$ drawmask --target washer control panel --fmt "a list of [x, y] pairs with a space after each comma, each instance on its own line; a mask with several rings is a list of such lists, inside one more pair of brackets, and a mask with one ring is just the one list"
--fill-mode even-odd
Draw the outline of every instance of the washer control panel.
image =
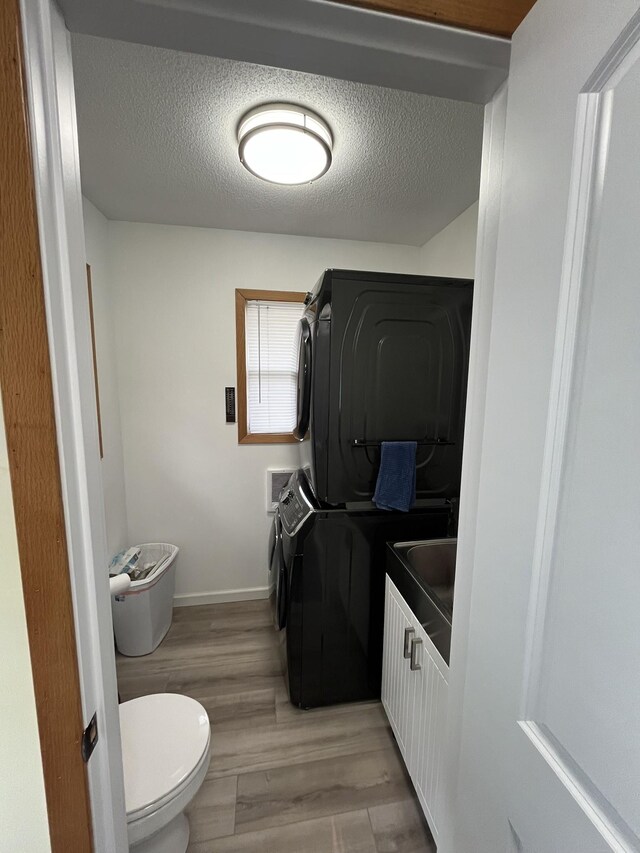
[[288, 534], [292, 534], [313, 511], [305, 499], [292, 488], [288, 488], [284, 494], [280, 497], [279, 510], [283, 526]]

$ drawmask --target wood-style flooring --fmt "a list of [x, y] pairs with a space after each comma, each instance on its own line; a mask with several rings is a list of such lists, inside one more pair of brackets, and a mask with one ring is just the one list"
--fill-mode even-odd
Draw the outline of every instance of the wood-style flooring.
[[429, 853], [436, 850], [379, 701], [346, 705], [301, 712], [289, 703], [281, 670], [277, 639], [267, 601], [176, 608], [170, 632], [155, 653], [141, 658], [117, 657], [119, 691], [123, 701], [148, 693], [169, 691], [187, 694], [204, 704], [212, 724], [212, 758], [207, 778], [188, 811], [191, 828], [190, 853]]

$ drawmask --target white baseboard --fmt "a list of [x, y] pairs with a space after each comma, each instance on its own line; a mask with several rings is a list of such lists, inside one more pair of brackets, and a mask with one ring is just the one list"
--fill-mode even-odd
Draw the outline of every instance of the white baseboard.
[[174, 606], [178, 607], [241, 601], [268, 599], [270, 591], [268, 586], [242, 589], [217, 591], [213, 592], [177, 594], [174, 597]]

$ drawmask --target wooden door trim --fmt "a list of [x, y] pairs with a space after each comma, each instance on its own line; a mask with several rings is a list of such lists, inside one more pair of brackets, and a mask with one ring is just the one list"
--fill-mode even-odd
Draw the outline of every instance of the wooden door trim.
[[23, 63], [20, 13], [17, 0], [0, 3], [0, 60], [2, 67], [0, 102], [0, 214], [3, 224], [0, 234], [0, 374], [15, 517], [33, 677], [52, 853], [89, 853], [92, 849], [90, 806], [86, 769], [80, 750], [83, 723], [69, 564], [67, 547], [41, 259]]
[[371, 9], [375, 11], [382, 12], [505, 38], [510, 38], [533, 6], [536, 0], [331, 0], [334, 2]]

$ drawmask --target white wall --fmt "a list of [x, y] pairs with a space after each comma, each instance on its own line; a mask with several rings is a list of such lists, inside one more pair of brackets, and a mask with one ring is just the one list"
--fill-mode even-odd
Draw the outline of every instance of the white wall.
[[418, 273], [420, 248], [181, 227], [111, 222], [109, 226], [111, 271], [115, 311], [116, 339], [130, 542], [166, 540], [181, 546], [177, 593], [194, 595], [233, 590], [252, 590], [255, 595], [265, 594], [267, 541], [270, 518], [266, 512], [266, 468], [297, 466], [296, 445], [237, 445], [237, 427], [224, 422], [224, 386], [236, 386], [234, 288], [255, 288], [304, 291], [311, 288], [324, 269], [329, 266]]
[[90, 264], [94, 307], [94, 318], [104, 456], [101, 465], [104, 495], [108, 554], [113, 555], [127, 545], [128, 537], [119, 394], [118, 396], [113, 307], [110, 289], [110, 262], [108, 248], [108, 221], [92, 203], [83, 198], [83, 212], [85, 231], [86, 261]]
[[477, 201], [423, 246], [420, 251], [420, 272], [426, 275], [474, 278], [476, 242], [478, 223], [478, 204]]
[[47, 853], [50, 849], [49, 833], [34, 691], [15, 527], [2, 408], [0, 406], [0, 562], [3, 592], [0, 598], [0, 647], [4, 650], [0, 658], [0, 822], [1, 831], [0, 849], [8, 851], [28, 851], [32, 853]]

